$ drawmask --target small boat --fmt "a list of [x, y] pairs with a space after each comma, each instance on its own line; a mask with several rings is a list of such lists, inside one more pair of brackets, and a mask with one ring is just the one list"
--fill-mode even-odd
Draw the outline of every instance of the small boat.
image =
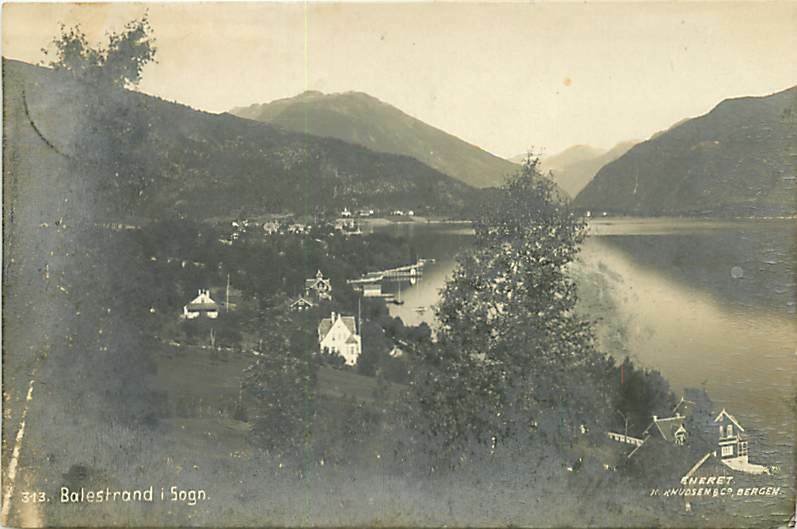
[[419, 306], [415, 308], [415, 311], [421, 314], [425, 313], [427, 309], [425, 306]]
[[402, 305], [405, 303], [404, 302], [401, 298], [401, 282], [399, 279], [398, 284], [398, 293], [397, 297], [393, 299], [392, 303], [396, 305]]

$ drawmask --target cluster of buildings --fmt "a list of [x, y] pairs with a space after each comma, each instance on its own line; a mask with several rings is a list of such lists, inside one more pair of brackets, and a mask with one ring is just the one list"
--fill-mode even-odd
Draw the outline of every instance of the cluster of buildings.
[[375, 213], [373, 209], [368, 208], [362, 209], [355, 211], [349, 210], [348, 206], [344, 208], [339, 214], [340, 218], [364, 217], [372, 217]]
[[262, 223], [258, 223], [245, 219], [231, 221], [231, 232], [229, 237], [218, 240], [223, 244], [230, 245], [250, 234], [257, 233], [256, 228], [261, 228], [263, 235], [267, 236], [278, 234], [306, 234], [311, 232], [312, 225], [295, 222], [282, 222], [275, 220], [270, 220]]
[[[342, 355], [346, 365], [354, 366], [362, 352], [362, 341], [359, 330], [359, 326], [354, 316], [344, 315], [332, 311], [330, 318], [322, 318], [317, 327], [317, 336], [320, 352]], [[290, 306], [291, 310], [300, 311], [308, 310], [325, 301], [332, 301], [332, 289], [331, 282], [319, 269], [315, 276], [305, 280], [304, 294], [293, 301]]]
[[[627, 446], [626, 458], [647, 457], [664, 445], [671, 445], [683, 451], [685, 458], [694, 457], [695, 449], [699, 454], [699, 459], [690, 467], [685, 477], [689, 478], [706, 472], [716, 474], [718, 470], [726, 474], [738, 473], [752, 475], [769, 474], [769, 468], [763, 465], [751, 463], [749, 459], [749, 443], [745, 430], [738, 420], [723, 408], [717, 415], [702, 419], [695, 417], [700, 391], [688, 390], [672, 411], [673, 415], [666, 417], [653, 416], [650, 424], [637, 436], [631, 436], [626, 433], [606, 432], [610, 440]], [[695, 443], [689, 443], [694, 437]]]
[[[346, 365], [354, 366], [362, 352], [362, 340], [359, 328], [359, 323], [354, 316], [346, 315], [332, 311], [330, 317], [321, 319], [317, 328], [317, 336], [320, 352], [335, 354], [342, 356]], [[294, 311], [305, 311], [313, 308], [324, 302], [332, 301], [332, 290], [331, 281], [319, 270], [315, 276], [305, 280], [304, 294], [291, 301], [290, 309]], [[209, 289], [200, 289], [196, 297], [183, 307], [182, 319], [195, 320], [199, 318], [218, 319], [220, 311], [220, 304], [213, 299]]]

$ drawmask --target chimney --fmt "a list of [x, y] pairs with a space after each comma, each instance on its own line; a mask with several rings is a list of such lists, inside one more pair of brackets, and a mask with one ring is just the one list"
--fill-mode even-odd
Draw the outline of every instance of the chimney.
[[655, 423], [657, 420], [657, 415], [653, 415], [652, 418]]
[[336, 314], [333, 310], [331, 313], [331, 319], [333, 323], [336, 321]]

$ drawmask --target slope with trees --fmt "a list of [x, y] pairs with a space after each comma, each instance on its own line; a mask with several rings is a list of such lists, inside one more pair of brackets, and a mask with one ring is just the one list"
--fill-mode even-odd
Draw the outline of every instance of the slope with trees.
[[584, 145], [578, 145], [567, 149], [553, 156], [544, 157], [541, 162], [542, 172], [546, 174], [550, 173], [554, 180], [571, 198], [576, 196], [591, 180], [602, 167], [623, 155], [637, 142], [629, 141], [619, 143], [608, 150], [599, 149]]
[[[23, 118], [16, 125], [28, 128], [43, 146], [49, 164], [74, 167], [68, 171], [98, 182], [97, 216], [158, 216], [165, 211], [200, 220], [209, 218], [277, 211], [290, 211], [305, 214], [363, 206], [406, 209], [441, 214], [459, 214], [472, 197], [473, 189], [409, 157], [378, 153], [337, 140], [281, 131], [269, 125], [227, 115], [213, 115], [118, 87], [122, 82], [92, 82], [95, 75], [43, 68], [5, 59], [4, 66], [5, 105], [8, 113], [19, 110]], [[7, 151], [25, 157], [29, 146], [18, 143], [14, 130], [7, 136]], [[61, 186], [60, 182], [50, 182], [52, 172], [37, 175], [48, 185]]]
[[575, 205], [582, 208], [626, 214], [647, 215], [754, 216], [791, 215], [797, 213], [797, 168], [795, 161], [797, 138], [797, 86], [764, 97], [742, 97], [723, 101], [706, 115], [683, 122], [634, 147], [621, 157], [603, 167], [575, 199]]
[[506, 177], [517, 169], [516, 165], [406, 114], [398, 109], [367, 94], [359, 92], [325, 94], [315, 91], [308, 91], [294, 97], [230, 110], [231, 114], [272, 124], [286, 130], [336, 138], [378, 151], [410, 156], [430, 166], [467, 184], [477, 187], [499, 186]]

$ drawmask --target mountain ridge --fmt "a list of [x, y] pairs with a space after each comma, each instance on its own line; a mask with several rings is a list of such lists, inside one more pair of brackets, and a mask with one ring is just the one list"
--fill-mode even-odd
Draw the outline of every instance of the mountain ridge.
[[797, 213], [797, 190], [795, 183], [797, 160], [797, 85], [766, 96], [743, 96], [722, 100], [707, 114], [678, 122], [671, 127], [634, 146], [622, 156], [604, 166], [574, 200], [575, 206], [622, 214], [645, 215], [754, 216], [792, 215]]
[[638, 142], [634, 141], [626, 141], [618, 143], [609, 149], [601, 149], [585, 145], [577, 145], [569, 148], [555, 155], [543, 158], [541, 162], [541, 167], [545, 174], [550, 173], [557, 184], [571, 197], [575, 197], [604, 165], [618, 158]]
[[333, 137], [370, 148], [376, 151], [411, 156], [443, 173], [475, 187], [493, 187], [501, 184], [506, 177], [517, 170], [517, 166], [441, 129], [428, 124], [385, 102], [365, 92], [354, 91], [326, 94], [316, 91], [306, 91], [296, 96], [278, 99], [271, 102], [233, 108], [228, 112], [243, 118], [267, 122], [287, 130], [304, 132], [325, 137]]
[[[28, 178], [56, 189], [68, 187], [71, 174], [83, 174], [86, 184], [96, 185], [106, 191], [91, 198], [99, 209], [123, 208], [125, 214], [151, 217], [167, 213], [200, 219], [279, 211], [307, 214], [368, 205], [379, 208], [410, 208], [442, 214], [459, 214], [476, 190], [410, 157], [377, 152], [339, 140], [291, 132], [228, 114], [212, 114], [137, 92], [118, 90], [101, 90], [49, 69], [3, 58], [4, 109], [9, 117], [6, 132], [5, 168], [7, 177], [16, 178], [16, 163], [41, 146], [40, 163], [30, 165]], [[38, 167], [50, 167], [51, 172], [43, 172]]]

